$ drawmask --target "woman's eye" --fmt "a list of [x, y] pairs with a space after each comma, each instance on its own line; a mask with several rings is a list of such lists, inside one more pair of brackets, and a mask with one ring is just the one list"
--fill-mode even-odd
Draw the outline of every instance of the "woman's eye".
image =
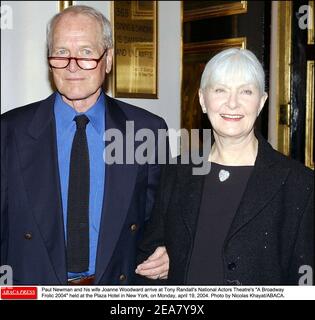
[[251, 95], [252, 94], [252, 90], [248, 89], [244, 89], [243, 91], [242, 89], [242, 93], [247, 95]]
[[217, 93], [223, 93], [224, 91], [224, 89], [222, 88], [216, 88], [215, 91]]

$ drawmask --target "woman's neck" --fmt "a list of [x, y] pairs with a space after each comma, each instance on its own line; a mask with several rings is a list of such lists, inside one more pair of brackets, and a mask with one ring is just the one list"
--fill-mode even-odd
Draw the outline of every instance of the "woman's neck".
[[215, 141], [210, 152], [209, 161], [224, 165], [239, 166], [254, 165], [257, 156], [258, 148], [258, 140], [253, 133], [245, 137], [238, 139], [231, 138], [221, 137], [214, 133]]

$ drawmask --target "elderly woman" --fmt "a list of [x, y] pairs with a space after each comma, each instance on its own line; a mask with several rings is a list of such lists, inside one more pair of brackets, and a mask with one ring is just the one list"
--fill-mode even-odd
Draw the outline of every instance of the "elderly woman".
[[[313, 228], [313, 173], [298, 162], [291, 160], [274, 150], [263, 137], [254, 131], [254, 124], [268, 96], [264, 89], [265, 85], [263, 68], [253, 53], [248, 50], [232, 48], [222, 51], [211, 59], [206, 66], [202, 76], [199, 93], [201, 108], [207, 114], [212, 126], [214, 139], [208, 159], [211, 163], [211, 171], [203, 176], [192, 175], [192, 165], [168, 165], [163, 172], [157, 200], [151, 221], [146, 230], [144, 239], [140, 247], [138, 262], [145, 261], [135, 269], [138, 274], [152, 279], [160, 271], [160, 278], [168, 278], [167, 284], [218, 285], [284, 285], [311, 284], [312, 274], [306, 274], [313, 266], [314, 249]], [[148, 258], [155, 248], [164, 245], [167, 252], [162, 252], [158, 259]]]

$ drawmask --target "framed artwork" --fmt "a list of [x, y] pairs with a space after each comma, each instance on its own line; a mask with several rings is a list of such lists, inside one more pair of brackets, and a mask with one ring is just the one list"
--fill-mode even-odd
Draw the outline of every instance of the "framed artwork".
[[182, 91], [181, 123], [182, 128], [191, 129], [209, 128], [210, 123], [205, 115], [201, 111], [199, 100], [198, 92], [200, 84], [201, 75], [207, 62], [217, 53], [222, 50], [232, 47], [246, 48], [246, 38], [243, 37], [239, 38], [232, 38], [199, 43], [188, 43], [183, 45], [183, 68]]
[[157, 58], [157, 1], [112, 1], [114, 40], [115, 51], [113, 69], [113, 93], [115, 97], [136, 98], [157, 98], [158, 94], [157, 83], [158, 83]]
[[58, 6], [59, 12], [60, 12], [69, 7], [70, 6], [74, 5], [75, 4], [74, 2], [76, 1], [58, 1]]
[[314, 44], [315, 40], [314, 33], [314, 3], [315, 1], [309, 1], [309, 8], [310, 12], [309, 19], [310, 20], [308, 24], [308, 44]]
[[314, 145], [314, 105], [315, 93], [314, 95], [315, 75], [314, 60], [308, 60], [307, 63], [307, 73], [306, 78], [307, 76], [306, 84], [307, 88], [306, 101], [306, 125], [305, 132], [306, 136], [305, 147], [305, 165], [309, 167], [314, 170], [314, 153], [313, 149]]
[[247, 1], [183, 1], [183, 20], [184, 22], [203, 19], [231, 15], [238, 14], [247, 12]]
[[[315, 78], [315, 73], [314, 60], [308, 60], [307, 62], [306, 87], [307, 85], [306, 91], [307, 89], [306, 96], [306, 126], [305, 130], [306, 134], [305, 157], [305, 165], [309, 167], [314, 170], [314, 109], [314, 104], [315, 96], [314, 92]], [[308, 45], [314, 45], [314, 1], [309, 1], [309, 5], [311, 12], [309, 19], [310, 19], [309, 25], [312, 28], [308, 28]]]

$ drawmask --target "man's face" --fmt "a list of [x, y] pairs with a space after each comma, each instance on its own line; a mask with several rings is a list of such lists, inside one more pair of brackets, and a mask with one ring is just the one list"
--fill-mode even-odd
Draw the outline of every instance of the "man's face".
[[[106, 49], [101, 46], [101, 36], [102, 32], [101, 27], [94, 19], [88, 16], [80, 14], [66, 14], [56, 23], [53, 34], [52, 49], [50, 56], [89, 58], [98, 59]], [[88, 106], [94, 104], [99, 94], [105, 78], [105, 74], [110, 72], [112, 61], [112, 50], [108, 50], [99, 63], [96, 69], [90, 70], [82, 70], [73, 58], [69, 65], [63, 69], [52, 68], [53, 78], [56, 86], [65, 101], [70, 104], [74, 101], [84, 101]]]

